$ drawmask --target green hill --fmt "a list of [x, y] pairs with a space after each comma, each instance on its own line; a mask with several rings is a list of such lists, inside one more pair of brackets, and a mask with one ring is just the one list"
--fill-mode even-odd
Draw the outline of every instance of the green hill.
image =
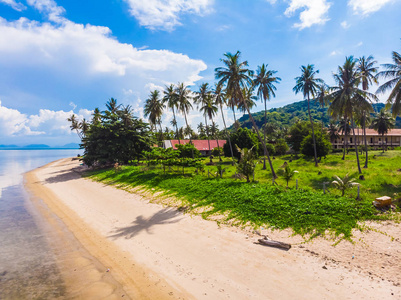
[[[290, 126], [299, 120], [309, 120], [308, 113], [307, 104], [307, 100], [296, 102], [279, 108], [273, 108], [267, 111], [267, 123], [276, 123], [280, 127], [285, 126], [289, 127]], [[310, 103], [311, 114], [314, 121], [320, 122], [323, 118], [324, 126], [329, 126], [330, 118], [327, 112], [328, 107], [322, 108], [317, 104], [313, 100]], [[252, 114], [259, 128], [264, 124], [264, 111], [260, 111]], [[238, 119], [242, 127], [252, 128], [252, 124], [249, 118], [248, 114], [244, 114], [241, 118]], [[375, 103], [373, 105], [375, 112], [379, 112], [385, 105], [382, 103]], [[397, 116], [396, 123], [396, 128], [401, 128], [401, 118]]]

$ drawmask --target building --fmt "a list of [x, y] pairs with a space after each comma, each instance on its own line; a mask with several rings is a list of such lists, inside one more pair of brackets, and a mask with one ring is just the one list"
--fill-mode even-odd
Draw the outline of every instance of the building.
[[[375, 149], [381, 148], [383, 144], [387, 147], [401, 147], [401, 129], [393, 129], [388, 131], [388, 133], [383, 136], [373, 129], [366, 129], [366, 133], [367, 145]], [[358, 146], [364, 146], [364, 141], [363, 130], [355, 128], [356, 142], [354, 139], [352, 129], [347, 138], [349, 148], [355, 148], [355, 141]], [[334, 149], [343, 149], [345, 142], [345, 138], [344, 134], [340, 134], [340, 138], [336, 140], [332, 144]]]
[[[200, 151], [202, 155], [207, 156], [211, 154], [209, 150], [209, 145], [208, 140], [192, 140], [192, 142], [196, 149]], [[172, 148], [175, 150], [177, 149], [176, 145], [181, 144], [186, 144], [190, 142], [190, 140], [164, 140], [163, 143], [163, 148], [167, 149], [168, 148]], [[217, 147], [223, 147], [226, 142], [226, 140], [212, 140], [211, 138], [210, 143], [210, 149], [212, 150]]]

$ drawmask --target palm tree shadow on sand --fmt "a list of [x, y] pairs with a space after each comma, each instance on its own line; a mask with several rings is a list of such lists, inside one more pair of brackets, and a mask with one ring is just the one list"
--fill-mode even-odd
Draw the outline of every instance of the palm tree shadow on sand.
[[170, 224], [179, 222], [183, 218], [178, 218], [182, 214], [175, 209], [171, 208], [165, 208], [154, 214], [154, 215], [147, 219], [142, 216], [138, 216], [135, 221], [132, 222], [130, 226], [118, 228], [115, 229], [113, 233], [109, 237], [116, 239], [123, 237], [126, 239], [132, 238], [138, 234], [142, 231], [146, 231], [148, 234], [152, 234], [152, 227], [159, 225]]

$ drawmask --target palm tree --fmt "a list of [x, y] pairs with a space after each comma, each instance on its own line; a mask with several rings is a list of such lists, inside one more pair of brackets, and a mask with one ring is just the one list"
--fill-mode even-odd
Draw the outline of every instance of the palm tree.
[[66, 120], [70, 122], [71, 122], [70, 128], [71, 130], [75, 130], [77, 133], [78, 137], [82, 140], [82, 135], [80, 129], [80, 123], [77, 118], [75, 114], [73, 114]]
[[[374, 65], [377, 63], [371, 55], [366, 59], [363, 55], [358, 61], [357, 69], [361, 78], [362, 88], [366, 92], [372, 83], [378, 83], [377, 78], [373, 75], [377, 73], [377, 69]], [[362, 112], [361, 125], [362, 125], [364, 137], [364, 142], [366, 155], [364, 168], [368, 168], [368, 151], [366, 134], [367, 112], [363, 111]]]
[[214, 91], [213, 90], [214, 96], [214, 100], [215, 104], [219, 106], [220, 108], [221, 113], [225, 131], [228, 140], [231, 153], [231, 156], [234, 164], [234, 159], [231, 141], [230, 136], [230, 134], [227, 129], [224, 116], [223, 108], [223, 104], [226, 105], [227, 105], [227, 101], [226, 95], [223, 91], [223, 86], [218, 84], [217, 84]]
[[163, 139], [162, 129], [161, 122], [161, 117], [166, 106], [164, 105], [162, 100], [158, 97], [160, 97], [160, 92], [157, 90], [155, 90], [150, 93], [149, 98], [145, 100], [144, 116], [149, 118], [149, 120], [150, 124], [156, 127], [157, 124], [159, 124], [161, 133], [161, 138]]
[[351, 56], [346, 58], [346, 60], [343, 66], [339, 66], [337, 74], [333, 75], [335, 82], [338, 85], [330, 88], [331, 92], [328, 97], [332, 101], [329, 109], [331, 115], [336, 118], [343, 116], [346, 120], [350, 120], [352, 128], [355, 145], [356, 159], [357, 157], [358, 173], [362, 173], [360, 166], [357, 144], [355, 139], [354, 116], [354, 110], [357, 109], [367, 111], [372, 111], [372, 107], [368, 99], [377, 99], [375, 95], [362, 90], [358, 88], [361, 79], [356, 67], [356, 60]]
[[347, 173], [344, 178], [341, 179], [339, 176], [335, 175], [334, 174], [334, 178], [337, 180], [332, 181], [332, 184], [338, 189], [342, 192], [342, 195], [340, 196], [344, 196], [346, 190], [349, 189], [354, 188], [352, 187], [356, 186], [360, 184], [355, 182], [354, 183], [355, 179], [351, 178]]
[[101, 113], [99, 109], [100, 108], [95, 108], [93, 113], [92, 114], [92, 125], [99, 125], [101, 121]]
[[107, 111], [105, 111], [106, 115], [116, 115], [120, 107], [120, 105], [117, 105], [117, 100], [113, 98], [110, 98], [108, 102], [106, 104]]
[[[256, 89], [257, 87], [257, 94], [265, 106], [265, 110], [264, 125], [268, 124], [267, 123], [267, 101], [270, 100], [271, 96], [275, 97], [275, 92], [276, 88], [274, 84], [281, 82], [281, 78], [273, 76], [278, 71], [267, 70], [267, 64], [261, 64], [263, 65], [258, 67], [253, 84]], [[266, 153], [264, 153], [263, 166], [263, 170], [267, 169], [266, 168]], [[266, 133], [264, 130], [264, 141], [266, 145]]]
[[391, 79], [385, 83], [378, 88], [377, 93], [384, 93], [387, 91], [391, 90], [389, 97], [388, 97], [386, 106], [388, 108], [392, 107], [392, 114], [395, 118], [401, 111], [401, 55], [395, 51], [392, 53], [392, 57], [395, 64], [386, 64], [382, 65], [386, 70], [378, 73], [377, 76], [387, 79]]
[[339, 130], [338, 126], [334, 122], [330, 122], [328, 128], [328, 133], [330, 140], [331, 144], [332, 143], [336, 142], [334, 141], [340, 138], [339, 133], [338, 135]]
[[224, 53], [225, 59], [221, 59], [225, 66], [226, 67], [220, 67], [215, 69], [215, 77], [219, 80], [218, 84], [226, 84], [226, 91], [232, 102], [236, 99], [239, 99], [241, 103], [243, 103], [248, 113], [259, 140], [263, 146], [266, 154], [267, 154], [272, 174], [273, 179], [277, 179], [270, 157], [269, 153], [266, 148], [266, 145], [260, 135], [258, 128], [254, 119], [246, 102], [243, 98], [242, 89], [247, 86], [252, 84], [252, 81], [250, 77], [252, 73], [247, 67], [249, 62], [245, 61], [241, 62], [240, 59], [240, 51], [237, 51], [236, 54]]
[[176, 136], [178, 140], [179, 144], [181, 144], [178, 132], [178, 128], [175, 113], [175, 109], [178, 109], [178, 101], [174, 86], [172, 83], [170, 86], [166, 86], [164, 92], [163, 90], [164, 95], [163, 99], [163, 103], [166, 103], [168, 108], [172, 109], [173, 114], [173, 118], [172, 125], [175, 126], [176, 130]]
[[[177, 102], [180, 112], [184, 114], [185, 121], [186, 123], [186, 127], [189, 127], [187, 119], [187, 114], [192, 107], [192, 105], [190, 101], [191, 96], [190, 95], [190, 91], [187, 86], [184, 85], [184, 83], [178, 83], [176, 90], [175, 88], [175, 93], [177, 98]], [[190, 137], [190, 142], [192, 145], [192, 137], [190, 134], [189, 139]], [[194, 158], [194, 154], [192, 150], [192, 158]]]
[[306, 97], [308, 101], [308, 112], [312, 130], [312, 135], [314, 148], [314, 152], [315, 166], [318, 166], [317, 154], [315, 136], [314, 131], [314, 127], [310, 111], [310, 96], [314, 97], [317, 95], [319, 88], [319, 84], [321, 84], [324, 82], [320, 79], [315, 77], [316, 74], [319, 73], [319, 70], [314, 71], [314, 65], [307, 65], [306, 67], [304, 66], [301, 67], [302, 75], [296, 78], [296, 84], [293, 90], [296, 94], [302, 92], [304, 97]]
[[216, 113], [218, 109], [217, 106], [215, 106], [208, 83], [203, 83], [200, 87], [198, 92], [196, 92], [196, 96], [194, 98], [194, 103], [196, 103], [205, 117], [206, 131], [208, 140], [209, 152], [210, 154], [211, 152], [209, 130], [207, 121], [207, 117], [213, 121], [213, 117]]
[[205, 127], [203, 123], [201, 122], [200, 122], [197, 127], [199, 135], [201, 138], [205, 136]]
[[349, 122], [350, 121], [343, 117], [341, 117], [339, 121], [338, 130], [343, 136], [344, 134], [344, 138], [343, 155], [342, 160], [344, 160], [346, 151], [346, 149], [348, 154], [348, 135], [349, 135], [351, 131], [351, 127]]
[[254, 94], [254, 87], [252, 86], [249, 87], [244, 87], [242, 90], [242, 96], [243, 102], [240, 102], [238, 105], [238, 110], [244, 113], [248, 112], [247, 111], [247, 106], [249, 110], [256, 106], [257, 95], [256, 97]]
[[371, 126], [372, 128], [382, 135], [382, 148], [384, 153], [384, 134], [387, 134], [389, 129], [390, 129], [394, 128], [395, 124], [395, 119], [391, 117], [391, 115], [383, 109], [376, 116], [373, 120]]
[[319, 103], [319, 104], [322, 109], [322, 121], [321, 119], [322, 126], [322, 130], [323, 132], [324, 122], [324, 113], [325, 115], [324, 106], [325, 108], [329, 103], [327, 99], [328, 92], [329, 94], [327, 83], [326, 85], [323, 81], [321, 82], [323, 83], [319, 84], [317, 94], [315, 99], [315, 103]]

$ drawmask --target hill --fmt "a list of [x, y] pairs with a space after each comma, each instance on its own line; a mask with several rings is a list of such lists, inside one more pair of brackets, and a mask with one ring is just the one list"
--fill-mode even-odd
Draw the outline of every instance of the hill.
[[[276, 123], [280, 127], [287, 126], [287, 128], [299, 120], [309, 120], [307, 104], [307, 100], [296, 102], [279, 108], [273, 108], [267, 111], [267, 123]], [[329, 126], [330, 118], [327, 112], [328, 107], [322, 108], [317, 104], [313, 101], [311, 101], [310, 104], [311, 113], [313, 120], [320, 122], [323, 118], [324, 126]], [[259, 128], [264, 124], [264, 111], [260, 111], [252, 114]], [[252, 124], [249, 118], [248, 114], [245, 114], [238, 120], [242, 127], [252, 128]], [[382, 103], [375, 103], [373, 105], [375, 112], [379, 112], [385, 105]], [[396, 123], [396, 128], [401, 128], [401, 118], [397, 116]]]

